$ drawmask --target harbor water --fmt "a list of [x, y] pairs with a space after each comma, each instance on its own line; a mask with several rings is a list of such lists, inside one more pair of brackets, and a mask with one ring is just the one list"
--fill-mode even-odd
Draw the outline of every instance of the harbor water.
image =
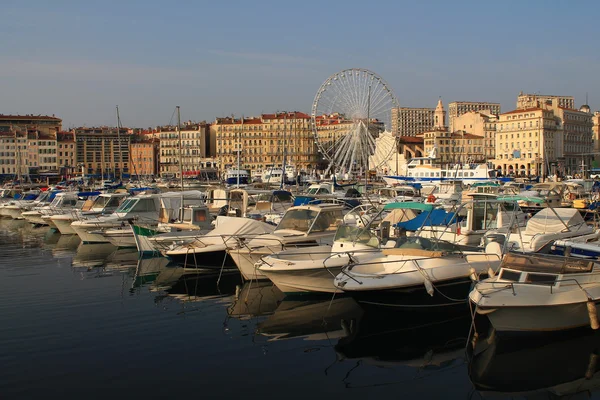
[[468, 305], [439, 313], [407, 313], [398, 309], [367, 308], [349, 297], [339, 296], [287, 298], [269, 282], [242, 282], [239, 273], [211, 273], [169, 265], [167, 258], [139, 258], [136, 249], [118, 249], [111, 245], [83, 245], [76, 236], [63, 236], [47, 228], [36, 228], [24, 221], [0, 220], [0, 399], [58, 398], [67, 399], [145, 398], [193, 398], [362, 399], [383, 397], [428, 399], [533, 398], [600, 398], [600, 336], [589, 329], [549, 338], [517, 339], [489, 343], [477, 354], [467, 351], [471, 321]]

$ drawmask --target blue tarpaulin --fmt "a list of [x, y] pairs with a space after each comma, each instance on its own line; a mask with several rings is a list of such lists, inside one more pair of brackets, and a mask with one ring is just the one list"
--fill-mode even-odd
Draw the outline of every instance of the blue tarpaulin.
[[396, 227], [403, 228], [409, 231], [414, 231], [418, 230], [421, 226], [444, 226], [456, 222], [456, 219], [453, 219], [455, 214], [454, 212], [447, 212], [443, 209], [439, 208], [433, 210], [430, 212], [423, 212], [413, 219], [408, 221], [400, 222], [394, 225]]

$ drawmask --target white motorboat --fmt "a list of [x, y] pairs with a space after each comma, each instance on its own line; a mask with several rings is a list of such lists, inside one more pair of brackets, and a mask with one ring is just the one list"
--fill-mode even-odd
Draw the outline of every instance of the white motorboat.
[[[186, 198], [188, 195], [193, 197], [202, 194], [198, 191], [184, 192], [169, 192], [161, 194], [143, 194], [131, 197], [124, 200], [114, 213], [106, 216], [94, 216], [84, 220], [78, 221], [74, 221], [71, 226], [81, 239], [83, 243], [109, 243], [109, 239], [100, 233], [104, 230], [121, 227], [125, 227], [130, 230], [130, 234], [133, 239], [133, 234], [129, 226], [129, 220], [148, 225], [157, 225], [159, 217], [159, 212], [161, 208], [160, 201], [161, 197]], [[175, 214], [179, 209], [172, 210]]]
[[232, 260], [227, 253], [227, 249], [234, 249], [242, 242], [252, 237], [272, 232], [275, 228], [273, 225], [248, 218], [222, 216], [218, 216], [215, 222], [215, 228], [206, 235], [196, 237], [194, 240], [188, 243], [180, 244], [175, 243], [167, 249], [162, 251], [162, 254], [179, 264], [192, 266], [200, 268], [221, 268], [232, 264]]
[[[469, 200], [447, 211], [439, 206], [428, 215], [420, 215], [426, 217], [423, 224], [420, 228], [419, 236], [429, 238], [435, 238], [456, 244], [470, 246], [479, 246], [484, 235], [505, 232], [515, 227], [525, 227], [527, 215], [522, 211], [515, 202], [505, 201], [499, 201], [493, 196], [476, 196], [477, 200]], [[404, 226], [415, 225], [413, 221], [407, 221], [399, 224], [400, 227]]]
[[60, 191], [43, 191], [33, 200], [22, 199], [14, 200], [5, 203], [0, 206], [2, 216], [9, 217], [13, 219], [23, 219], [22, 212], [31, 210], [35, 207], [40, 207], [49, 204], [54, 198], [54, 196]]
[[184, 243], [189, 243], [213, 230], [212, 218], [206, 205], [193, 205], [184, 207], [181, 215], [178, 221], [173, 222], [169, 222], [161, 216], [158, 226], [154, 229], [139, 225], [133, 224], [134, 240], [139, 253], [145, 255], [160, 255], [162, 251], [166, 251], [174, 244], [180, 245]]
[[[72, 235], [76, 234], [75, 230], [71, 227], [72, 222], [79, 220], [84, 220], [88, 218], [112, 214], [119, 206], [125, 198], [129, 196], [127, 193], [101, 193], [89, 206], [84, 204], [81, 210], [73, 210], [66, 213], [53, 215], [50, 219], [62, 235]], [[88, 202], [93, 201], [88, 198]]]
[[[395, 240], [389, 239], [376, 255], [371, 255], [365, 260], [351, 260], [335, 278], [334, 283], [336, 288], [350, 294], [361, 302], [416, 309], [431, 307], [464, 304], [466, 302], [472, 281], [482, 274], [486, 274], [497, 269], [500, 263], [502, 248], [497, 242], [489, 242], [484, 251], [467, 250], [457, 245], [433, 238], [420, 237], [418, 230], [414, 236], [400, 236]], [[393, 203], [385, 205], [384, 210], [390, 210], [409, 207], [420, 207], [424, 210], [432, 205], [417, 203], [410, 205], [406, 203]]]
[[507, 242], [508, 249], [513, 251], [530, 252], [536, 252], [555, 241], [558, 240], [568, 239], [585, 242], [597, 238], [600, 234], [600, 230], [596, 230], [591, 226], [586, 223], [578, 210], [571, 208], [552, 208], [548, 207], [541, 210], [528, 220], [524, 230], [517, 229], [508, 235]]
[[[77, 192], [61, 192], [56, 194], [56, 195], [50, 204], [40, 207], [36, 207], [32, 210], [28, 211], [23, 211], [21, 214], [25, 220], [35, 225], [49, 225], [49, 216], [56, 214], [60, 214], [75, 209], [78, 204], [81, 206], [83, 201], [79, 202], [79, 197]], [[48, 219], [43, 217], [48, 216]]]
[[[183, 239], [188, 231], [191, 237], [196, 237], [201, 234], [205, 234], [212, 229], [210, 214], [208, 208], [204, 203], [204, 193], [199, 191], [186, 191], [179, 194], [159, 197], [161, 208], [159, 214], [158, 221], [150, 224], [138, 223], [138, 231], [146, 236], [152, 234], [169, 232], [172, 237], [175, 232], [178, 239]], [[129, 221], [129, 225], [105, 229], [100, 234], [107, 238], [109, 242], [118, 247], [138, 247], [138, 251], [142, 247], [141, 253], [148, 253], [150, 249], [143, 246], [148, 244], [144, 240], [135, 237], [133, 227], [135, 221]], [[169, 241], [167, 237], [167, 243], [171, 244], [175, 239]]]
[[289, 208], [274, 231], [268, 234], [253, 237], [246, 240], [237, 247], [230, 250], [229, 254], [246, 280], [268, 279], [262, 272], [256, 268], [256, 264], [264, 257], [288, 249], [296, 249], [315, 246], [332, 243], [338, 226], [342, 223], [343, 206], [336, 204], [323, 204], [298, 206]]
[[600, 301], [600, 265], [592, 260], [570, 257], [555, 256], [547, 254], [528, 254], [510, 253], [504, 256], [498, 275], [478, 282], [469, 297], [476, 308], [477, 314], [486, 316], [497, 332], [544, 332], [562, 330], [591, 325], [595, 329], [599, 328], [596, 306]]
[[379, 240], [364, 227], [341, 225], [338, 229], [332, 245], [321, 245], [310, 249], [298, 248], [283, 251], [264, 257], [257, 265], [258, 273], [261, 273], [269, 279], [283, 292], [287, 294], [296, 294], [313, 292], [322, 293], [333, 293], [341, 291], [334, 284], [333, 280], [349, 262], [364, 262], [378, 254], [379, 246]]

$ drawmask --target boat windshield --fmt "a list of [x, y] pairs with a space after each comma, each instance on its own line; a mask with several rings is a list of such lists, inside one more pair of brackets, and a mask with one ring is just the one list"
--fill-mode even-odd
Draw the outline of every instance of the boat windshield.
[[330, 194], [329, 190], [328, 190], [325, 188], [317, 187], [319, 188], [314, 187], [316, 188], [310, 188], [307, 192], [307, 194], [311, 195], [320, 194]]
[[344, 225], [340, 225], [337, 230], [334, 241], [339, 242], [349, 242], [363, 244], [375, 248], [379, 248], [379, 239], [368, 229], [363, 228], [354, 226]]
[[156, 206], [155, 200], [152, 198], [147, 198], [145, 199], [139, 199], [139, 201], [132, 207], [131, 211], [138, 212], [148, 212], [157, 211]]
[[431, 250], [435, 250], [451, 252], [460, 252], [460, 248], [456, 245], [446, 241], [438, 240], [431, 238], [426, 238], [418, 236], [400, 236], [396, 241], [395, 248], [408, 249]]
[[277, 230], [289, 229], [303, 232], [307, 232], [312, 225], [319, 213], [315, 211], [307, 209], [291, 209], [286, 212], [276, 229]]
[[139, 200], [140, 199], [128, 199], [122, 203], [115, 212], [119, 213], [125, 213], [131, 211], [135, 205]]

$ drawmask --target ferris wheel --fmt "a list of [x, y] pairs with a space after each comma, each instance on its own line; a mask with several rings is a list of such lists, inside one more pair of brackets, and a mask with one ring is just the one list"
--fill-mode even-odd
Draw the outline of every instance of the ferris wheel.
[[366, 69], [346, 69], [330, 76], [321, 86], [317, 92], [312, 106], [311, 121], [315, 141], [324, 161], [329, 163], [326, 172], [335, 172], [350, 173], [364, 170], [367, 166], [371, 169], [377, 169], [389, 159], [395, 151], [395, 146], [387, 146], [386, 154], [381, 154], [382, 149], [377, 149], [378, 156], [374, 158], [376, 151], [376, 140], [383, 131], [391, 131], [392, 108], [400, 106], [390, 87], [380, 76]]

